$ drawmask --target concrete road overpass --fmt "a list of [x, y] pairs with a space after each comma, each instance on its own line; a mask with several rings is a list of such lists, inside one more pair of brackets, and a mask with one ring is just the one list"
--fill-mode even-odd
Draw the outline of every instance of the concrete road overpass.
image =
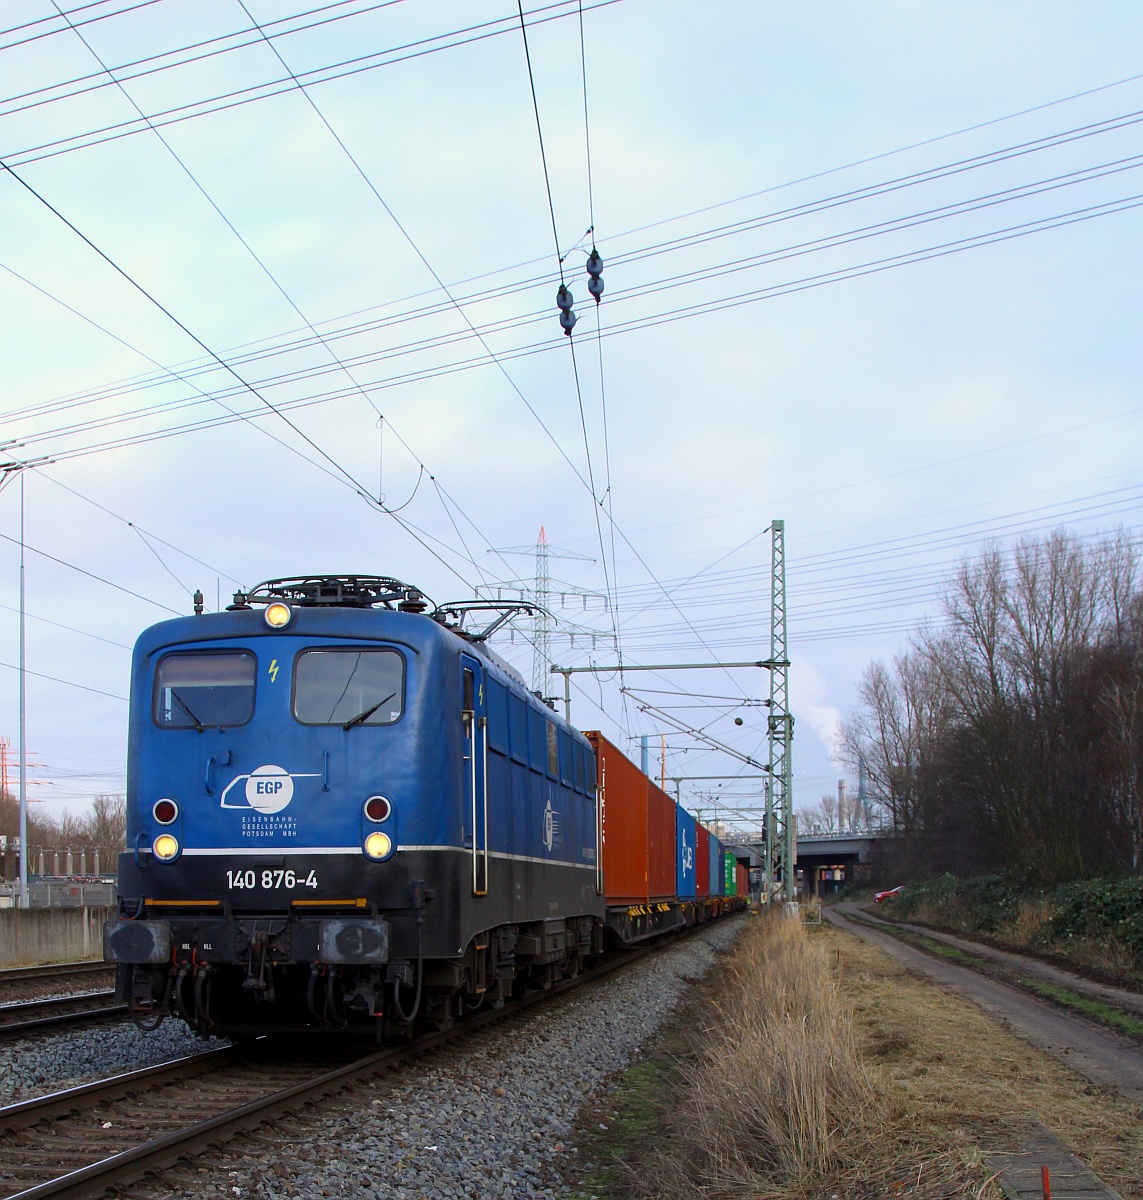
[[807, 895], [829, 895], [852, 883], [861, 882], [867, 877], [877, 843], [888, 835], [880, 831], [868, 831], [799, 836], [796, 845], [796, 864], [800, 877], [800, 890]]
[[[867, 831], [798, 836], [796, 846], [796, 865], [799, 875], [799, 889], [803, 894], [821, 896], [837, 892], [847, 885], [862, 881], [867, 875], [877, 843], [888, 836], [888, 831]], [[740, 834], [725, 839], [740, 859], [749, 856], [751, 868], [759, 868], [764, 864], [765, 843], [757, 835]]]

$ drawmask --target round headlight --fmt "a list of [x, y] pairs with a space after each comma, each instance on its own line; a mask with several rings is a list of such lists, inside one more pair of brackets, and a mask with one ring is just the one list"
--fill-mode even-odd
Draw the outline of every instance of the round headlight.
[[368, 835], [364, 842], [364, 853], [373, 860], [382, 860], [389, 856], [392, 850], [392, 841], [387, 834], [377, 831]]
[[179, 811], [177, 803], [169, 798], [163, 798], [155, 802], [152, 810], [154, 818], [159, 824], [168, 825], [175, 821]]
[[366, 800], [364, 808], [365, 814], [370, 821], [380, 823], [388, 819], [391, 814], [391, 804], [385, 796], [375, 795]]
[[283, 629], [291, 622], [293, 614], [289, 605], [281, 602], [274, 602], [267, 606], [264, 612], [264, 619], [268, 626], [274, 629]]
[[154, 840], [152, 848], [154, 856], [162, 861], [171, 861], [179, 854], [179, 844], [175, 837], [169, 834], [162, 834]]

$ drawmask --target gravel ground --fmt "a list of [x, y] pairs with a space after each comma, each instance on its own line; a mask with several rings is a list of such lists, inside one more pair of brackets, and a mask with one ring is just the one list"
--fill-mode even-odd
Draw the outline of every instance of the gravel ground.
[[180, 1022], [168, 1020], [155, 1033], [143, 1034], [130, 1022], [90, 1026], [58, 1033], [41, 1035], [24, 1042], [0, 1043], [0, 1104], [8, 1104], [83, 1083], [182, 1057], [225, 1042], [202, 1042]]
[[278, 1198], [327, 1196], [360, 1200], [452, 1200], [458, 1198], [557, 1196], [563, 1192], [557, 1180], [579, 1178], [575, 1147], [568, 1145], [577, 1111], [616, 1072], [636, 1061], [644, 1044], [661, 1028], [693, 980], [705, 974], [741, 928], [742, 919], [732, 917], [647, 960], [610, 981], [462, 1041], [441, 1054], [355, 1089], [352, 1100], [332, 1106], [323, 1118], [292, 1118], [238, 1145], [214, 1164], [163, 1182], [163, 1195]]

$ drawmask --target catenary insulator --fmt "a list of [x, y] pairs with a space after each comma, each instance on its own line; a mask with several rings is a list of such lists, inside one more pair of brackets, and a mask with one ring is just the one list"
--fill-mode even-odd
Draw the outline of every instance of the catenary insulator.
[[587, 259], [586, 268], [589, 276], [588, 285], [589, 292], [594, 298], [597, 304], [599, 303], [605, 287], [602, 277], [603, 265], [603, 259], [594, 245]]
[[564, 312], [571, 310], [574, 302], [574, 297], [570, 290], [565, 285], [561, 284], [557, 292], [556, 302], [559, 309]]
[[559, 319], [565, 334], [570, 335], [577, 320], [576, 314], [569, 308], [561, 311]]

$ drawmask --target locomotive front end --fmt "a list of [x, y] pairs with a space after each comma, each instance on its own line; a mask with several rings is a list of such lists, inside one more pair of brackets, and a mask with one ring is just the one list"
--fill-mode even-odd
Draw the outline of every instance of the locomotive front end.
[[118, 964], [117, 987], [139, 1024], [156, 1023], [168, 1014], [183, 1018], [203, 1035], [324, 1028], [373, 1028], [390, 1004], [399, 1009], [418, 949], [426, 889], [416, 874], [416, 856], [397, 855], [405, 830], [423, 842], [443, 841], [446, 805], [422, 805], [421, 794], [446, 795], [445, 764], [423, 755], [440, 717], [421, 699], [436, 667], [419, 592], [394, 580], [339, 580], [337, 597], [322, 595], [328, 581], [273, 581], [225, 611], [164, 622], [141, 635], [133, 663], [128, 765], [128, 848], [120, 861], [120, 914], [104, 927], [105, 958]]

